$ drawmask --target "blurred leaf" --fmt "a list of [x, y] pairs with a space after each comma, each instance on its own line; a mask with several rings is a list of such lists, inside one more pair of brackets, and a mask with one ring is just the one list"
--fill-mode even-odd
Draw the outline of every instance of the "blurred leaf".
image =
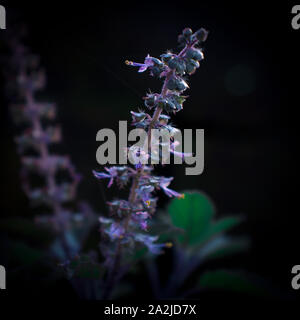
[[216, 270], [214, 271], [210, 271], [205, 273], [200, 277], [198, 282], [202, 289], [211, 289], [228, 290], [241, 293], [247, 293], [257, 295], [261, 295], [267, 293], [266, 289], [259, 283], [257, 279], [253, 279], [255, 278], [249, 274], [242, 272], [238, 271], [220, 270]]
[[241, 238], [234, 237], [230, 237], [223, 235], [217, 237], [212, 239], [202, 246], [197, 252], [198, 256], [202, 259], [212, 259], [224, 257], [228, 255], [235, 254], [244, 250], [248, 248], [250, 243], [248, 238], [245, 237]]
[[154, 218], [149, 222], [149, 233], [156, 236], [159, 236], [157, 242], [161, 242], [160, 243], [169, 241], [180, 234], [184, 234], [185, 231], [182, 229], [177, 227], [172, 223], [170, 215], [164, 214], [166, 213], [162, 211], [158, 211]]
[[215, 213], [215, 208], [211, 200], [207, 196], [202, 193], [195, 192], [193, 193], [185, 193], [185, 199], [176, 199], [172, 200], [168, 208], [168, 212], [170, 213], [172, 220], [173, 224], [177, 227], [184, 229], [186, 231], [183, 235], [179, 235], [178, 238], [180, 242], [190, 243], [191, 244], [199, 242], [208, 231], [210, 227], [210, 223], [212, 218]]
[[184, 229], [185, 231], [184, 235], [177, 234], [177, 238], [180, 242], [194, 245], [197, 244], [203, 244], [212, 238], [212, 237], [229, 230], [241, 222], [241, 217], [228, 217], [215, 221], [213, 219], [215, 212], [215, 207], [209, 197], [202, 193], [198, 192], [187, 192], [184, 199], [176, 199], [172, 200], [168, 208], [168, 211], [171, 217], [173, 223], [176, 227]]
[[225, 217], [227, 218], [223, 218], [217, 221], [211, 226], [210, 231], [210, 235], [215, 235], [222, 232], [225, 232], [231, 229], [237, 225], [242, 221], [242, 218], [240, 217]]

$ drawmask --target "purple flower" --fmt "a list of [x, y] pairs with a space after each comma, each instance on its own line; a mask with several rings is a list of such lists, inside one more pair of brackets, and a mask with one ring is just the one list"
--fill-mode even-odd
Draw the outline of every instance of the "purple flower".
[[151, 253], [155, 254], [159, 254], [162, 253], [162, 249], [165, 248], [169, 248], [173, 245], [170, 243], [154, 243], [158, 238], [158, 236], [151, 236], [143, 234], [136, 234], [135, 236], [135, 240], [138, 242], [142, 242], [148, 249]]
[[180, 143], [177, 141], [173, 141], [175, 142], [171, 143], [170, 148], [170, 152], [174, 154], [174, 155], [179, 157], [183, 159], [183, 158], [190, 157], [194, 154], [190, 153], [187, 153], [179, 152], [175, 150], [177, 145]]
[[165, 192], [167, 196], [171, 197], [184, 198], [184, 194], [179, 193], [173, 190], [168, 188], [169, 185], [173, 179], [173, 177], [169, 178], [162, 177], [160, 182], [159, 185], [161, 189]]
[[149, 53], [145, 59], [143, 64], [130, 61], [126, 60], [125, 62], [127, 65], [136, 66], [140, 67], [138, 71], [139, 72], [143, 72], [145, 71], [150, 67], [154, 65], [154, 63], [151, 56], [150, 57]]
[[117, 175], [117, 171], [116, 167], [112, 167], [110, 168], [105, 167], [105, 169], [108, 173], [97, 172], [94, 170], [93, 169], [93, 173], [96, 178], [101, 179], [109, 178], [110, 180], [108, 184], [108, 189], [112, 184], [114, 179]]
[[146, 231], [148, 227], [147, 221], [143, 221], [139, 223], [141, 224], [140, 225], [142, 229]]
[[139, 162], [138, 164], [135, 164], [135, 168], [136, 170], [141, 169], [143, 165]]
[[113, 223], [112, 223], [109, 229], [105, 230], [105, 231], [109, 236], [112, 240], [118, 239], [119, 238], [123, 238], [124, 236], [125, 231], [124, 227], [119, 224], [115, 222]]
[[109, 224], [113, 223], [113, 220], [105, 217], [100, 216], [102, 217], [99, 218], [99, 222], [102, 224]]
[[140, 215], [146, 219], [148, 217], [148, 213], [145, 211], [139, 211], [135, 213], [138, 215]]
[[147, 219], [149, 216], [148, 212], [144, 211], [139, 211], [137, 212], [136, 213], [136, 214], [139, 218], [139, 223], [141, 227], [143, 230], [147, 230], [148, 226]]
[[148, 207], [150, 206], [151, 192], [155, 191], [153, 186], [141, 186], [137, 191], [138, 194], [140, 198]]

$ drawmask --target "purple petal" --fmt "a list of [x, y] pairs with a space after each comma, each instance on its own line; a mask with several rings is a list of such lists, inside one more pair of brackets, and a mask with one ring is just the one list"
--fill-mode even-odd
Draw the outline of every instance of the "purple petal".
[[144, 64], [144, 65], [141, 66], [138, 71], [139, 73], [143, 72], [147, 70], [148, 66]]
[[172, 197], [178, 197], [180, 198], [184, 196], [182, 194], [175, 191], [166, 187], [164, 188], [163, 189], [163, 190], [166, 194], [167, 196]]
[[184, 153], [176, 151], [175, 151], [171, 149], [171, 153], [172, 153], [176, 156], [181, 157], [182, 159], [186, 157], [191, 157], [192, 155], [192, 153]]
[[108, 188], [110, 188], [113, 183], [113, 178], [112, 176], [108, 184]]
[[101, 172], [97, 172], [93, 170], [93, 173], [95, 177], [99, 179], [110, 178], [110, 176], [111, 175], [107, 174]]

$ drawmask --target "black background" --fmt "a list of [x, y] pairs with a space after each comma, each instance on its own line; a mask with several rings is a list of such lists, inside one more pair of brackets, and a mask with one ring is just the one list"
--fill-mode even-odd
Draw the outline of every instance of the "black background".
[[[291, 267], [299, 263], [298, 234], [298, 186], [294, 156], [298, 146], [296, 138], [298, 121], [299, 81], [299, 50], [300, 30], [291, 30], [291, 8], [295, 3], [253, 1], [249, 2], [185, 1], [102, 3], [98, 2], [66, 3], [51, 1], [18, 3], [13, 1], [1, 2], [7, 11], [7, 29], [17, 12], [29, 29], [29, 42], [34, 52], [40, 54], [48, 76], [47, 97], [59, 106], [58, 120], [63, 126], [64, 141], [63, 152], [69, 153], [84, 178], [79, 190], [80, 197], [91, 202], [98, 213], [106, 209], [97, 182], [90, 173], [92, 169], [98, 168], [95, 157], [97, 146], [95, 139], [96, 133], [101, 128], [117, 128], [119, 120], [130, 120], [129, 111], [142, 107], [142, 99], [148, 88], [157, 91], [161, 84], [144, 73], [139, 75], [135, 69], [127, 67], [123, 61], [127, 59], [142, 62], [147, 53], [157, 57], [167, 49], [176, 49], [177, 36], [187, 25], [193, 29], [204, 27], [210, 31], [209, 38], [205, 46], [205, 59], [197, 73], [191, 78], [189, 96], [183, 111], [177, 114], [174, 121], [179, 128], [205, 128], [205, 170], [201, 176], [185, 176], [183, 167], [171, 166], [164, 170], [164, 174], [175, 176], [173, 186], [175, 190], [200, 189], [210, 195], [215, 202], [220, 217], [226, 214], [244, 214], [247, 220], [237, 230], [237, 234], [248, 234], [252, 241], [252, 247], [247, 253], [219, 262], [224, 267], [242, 268], [260, 275], [282, 292], [294, 295], [291, 285]], [[1, 216], [7, 217], [12, 215], [30, 217], [32, 213], [20, 186], [18, 172], [20, 166], [13, 140], [14, 131], [3, 98], [1, 104], [1, 157], [4, 161], [1, 168]], [[113, 189], [105, 192], [109, 200], [117, 191]], [[163, 208], [167, 199], [163, 198], [160, 203]]]

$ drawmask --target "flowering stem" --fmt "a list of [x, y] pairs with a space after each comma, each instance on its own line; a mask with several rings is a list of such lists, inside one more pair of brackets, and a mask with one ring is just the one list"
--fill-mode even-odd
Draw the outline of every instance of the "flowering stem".
[[[112, 291], [116, 283], [115, 279], [117, 275], [117, 271], [119, 268], [121, 261], [122, 252], [121, 239], [118, 239], [116, 253], [114, 257], [113, 265], [108, 275], [104, 293], [103, 295], [103, 299], [109, 299]], [[128, 200], [132, 204], [135, 202], [137, 194], [136, 191], [137, 190], [140, 177], [142, 174], [144, 165], [137, 171], [137, 173], [133, 179]], [[162, 111], [162, 107], [157, 107], [153, 115], [152, 120], [149, 125], [149, 128], [147, 133], [148, 137], [148, 143], [149, 149], [151, 144], [151, 131], [158, 120], [160, 115]], [[174, 71], [169, 71], [167, 74], [162, 87], [161, 95], [164, 97], [167, 92], [167, 84], [170, 78]], [[126, 218], [124, 225], [125, 234], [128, 228], [129, 223], [132, 212], [130, 212]]]
[[[155, 107], [152, 117], [147, 113], [142, 112], [138, 113], [131, 111], [133, 118], [133, 125], [147, 129], [147, 133], [142, 147], [138, 148], [141, 163], [135, 166], [135, 170], [128, 167], [126, 168], [127, 172], [124, 173], [124, 167], [113, 167], [110, 169], [105, 168], [109, 173], [94, 173], [97, 179], [110, 178], [109, 187], [115, 177], [121, 186], [131, 178], [131, 185], [128, 200], [116, 200], [115, 203], [111, 203], [111, 211], [117, 213], [120, 217], [124, 214], [124, 218], [120, 220], [106, 219], [113, 222], [102, 222], [110, 224], [109, 229], [104, 229], [110, 236], [112, 240], [116, 240], [114, 243], [114, 252], [112, 258], [106, 261], [110, 262], [104, 289], [103, 298], [108, 299], [112, 292], [114, 287], [119, 281], [123, 272], [120, 270], [123, 256], [127, 246], [122, 243], [128, 243], [126, 240], [131, 237], [138, 242], [143, 242], [152, 253], [160, 253], [162, 247], [171, 247], [166, 244], [153, 244], [156, 238], [135, 232], [136, 222], [143, 230], [147, 230], [147, 221], [143, 220], [148, 218], [154, 211], [156, 207], [156, 202], [152, 203], [151, 193], [157, 189], [161, 189], [170, 197], [182, 197], [183, 195], [168, 188], [168, 186], [173, 178], [151, 176], [147, 171], [152, 170], [151, 165], [152, 147], [152, 129], [156, 128], [167, 127], [170, 132], [175, 129], [171, 125], [166, 126], [170, 117], [166, 115], [161, 115], [164, 109], [167, 113], [173, 111], [174, 113], [181, 110], [186, 97], [180, 95], [189, 87], [182, 76], [186, 74], [192, 75], [200, 65], [198, 61], [203, 60], [203, 55], [202, 50], [194, 46], [206, 40], [207, 35], [207, 31], [202, 28], [193, 34], [191, 28], [185, 28], [179, 38], [179, 43], [185, 43], [184, 48], [177, 55], [170, 52], [161, 55], [162, 61], [156, 58], [152, 57], [148, 54], [143, 63], [137, 63], [126, 60], [125, 64], [140, 68], [137, 72], [143, 72], [149, 69], [152, 76], [165, 77], [160, 94], [149, 94], [144, 98], [146, 107], [151, 108]], [[141, 159], [145, 160], [145, 156], [148, 160], [145, 164]]]

